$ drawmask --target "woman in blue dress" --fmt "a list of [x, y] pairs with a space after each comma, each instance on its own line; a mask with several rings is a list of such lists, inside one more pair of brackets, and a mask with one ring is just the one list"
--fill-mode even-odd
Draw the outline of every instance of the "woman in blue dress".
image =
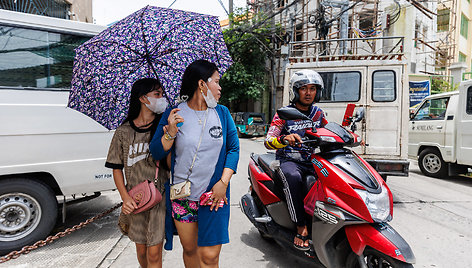
[[[228, 229], [230, 208], [229, 203], [229, 186], [231, 177], [236, 171], [239, 158], [239, 142], [235, 125], [227, 108], [217, 103], [221, 95], [220, 78], [216, 65], [205, 60], [197, 60], [188, 66], [183, 75], [180, 96], [182, 100], [186, 100], [173, 109], [168, 109], [163, 115], [155, 135], [150, 146], [151, 153], [155, 159], [163, 159], [171, 152], [171, 167], [172, 185], [190, 180], [191, 186], [190, 195], [184, 198], [170, 200], [169, 189], [169, 183], [166, 188], [167, 210], [166, 225], [166, 240], [165, 249], [170, 250], [172, 246], [172, 235], [176, 226], [183, 249], [183, 259], [186, 267], [218, 267], [220, 253], [222, 244], [229, 243]], [[212, 192], [208, 201], [203, 204], [199, 204], [200, 197], [207, 192]], [[216, 205], [221, 202], [225, 204], [221, 207]], [[185, 122], [180, 128], [176, 125]]]

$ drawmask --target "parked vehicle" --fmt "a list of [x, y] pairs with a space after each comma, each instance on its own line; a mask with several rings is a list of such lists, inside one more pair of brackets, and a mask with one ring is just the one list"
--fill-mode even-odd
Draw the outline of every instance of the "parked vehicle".
[[[367, 41], [355, 39], [342, 39], [292, 42], [293, 53], [290, 57], [290, 64], [287, 64], [284, 73], [285, 79], [283, 95], [283, 105], [289, 105], [289, 78], [295, 72], [301, 69], [311, 69], [320, 73], [324, 83], [324, 88], [321, 99], [317, 106], [323, 109], [328, 121], [341, 122], [345, 107], [347, 103], [353, 103], [365, 109], [366, 118], [359, 127], [359, 134], [367, 145], [355, 148], [355, 152], [372, 165], [383, 178], [390, 176], [408, 176], [409, 166], [407, 147], [408, 142], [409, 102], [407, 70], [403, 55], [401, 43], [404, 38], [396, 37], [382, 37], [378, 38], [372, 38]], [[353, 46], [351, 54], [343, 54], [338, 48], [344, 45]], [[367, 43], [385, 49], [371, 51]], [[397, 44], [397, 47], [390, 47], [386, 44]], [[326, 47], [328, 51], [318, 49]]]
[[[312, 151], [311, 160], [316, 173], [305, 178], [305, 190], [304, 207], [309, 219], [308, 230], [312, 241], [309, 252], [304, 252], [295, 248], [293, 243], [297, 230], [295, 223], [290, 218], [283, 190], [282, 181], [278, 174], [279, 164], [274, 154], [251, 155], [249, 167], [250, 192], [242, 197], [240, 203], [241, 209], [258, 230], [263, 238], [275, 240], [290, 252], [315, 262], [320, 262], [327, 267], [412, 267], [415, 257], [408, 243], [387, 223], [393, 216], [393, 201], [392, 194], [387, 185], [378, 172], [361, 157], [350, 148], [360, 145], [360, 136], [333, 122], [329, 122], [324, 128], [307, 130], [302, 145], [305, 149]], [[294, 120], [298, 119], [312, 121], [294, 108], [282, 108], [277, 111], [281, 119]], [[362, 118], [362, 111], [353, 121], [353, 125]]]
[[0, 155], [0, 255], [32, 243], [47, 236], [55, 226], [58, 215], [66, 216], [65, 197], [98, 196], [100, 191], [115, 189], [111, 171], [103, 166], [113, 133], [90, 118], [74, 110], [67, 108], [74, 53], [76, 47], [104, 29], [102, 26], [22, 13], [0, 10], [0, 145], [2, 149]]
[[236, 125], [239, 137], [263, 136], [267, 133], [268, 127], [265, 121], [265, 117], [264, 113], [244, 112], [239, 112], [235, 113], [232, 113], [233, 119]]
[[472, 79], [461, 83], [458, 91], [450, 92], [428, 96], [420, 103], [419, 107], [412, 116], [409, 125], [409, 140], [408, 147], [409, 156], [418, 159], [418, 164], [423, 174], [433, 177], [444, 177], [457, 174], [463, 174], [468, 172], [468, 168], [472, 168]]

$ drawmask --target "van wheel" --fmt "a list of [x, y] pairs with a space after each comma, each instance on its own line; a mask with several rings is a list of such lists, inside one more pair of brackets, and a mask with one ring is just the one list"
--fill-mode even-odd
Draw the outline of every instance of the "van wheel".
[[427, 148], [421, 152], [418, 159], [418, 162], [420, 169], [424, 175], [437, 178], [446, 177], [447, 175], [447, 165], [442, 158], [438, 150], [431, 148]]
[[7, 179], [0, 181], [0, 254], [6, 254], [13, 250], [17, 250], [24, 246], [33, 244], [37, 241], [46, 237], [51, 231], [55, 225], [58, 211], [57, 201], [53, 192], [49, 187], [35, 180], [21, 179]]

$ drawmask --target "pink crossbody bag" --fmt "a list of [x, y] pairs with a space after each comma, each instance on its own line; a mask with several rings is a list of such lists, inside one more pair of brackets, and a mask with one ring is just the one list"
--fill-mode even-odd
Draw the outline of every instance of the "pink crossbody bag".
[[146, 180], [132, 188], [128, 193], [133, 200], [134, 200], [138, 207], [131, 213], [136, 214], [148, 210], [153, 207], [157, 204], [162, 200], [162, 196], [156, 186], [158, 174], [159, 166], [159, 161], [155, 164], [157, 165], [156, 170], [154, 181]]

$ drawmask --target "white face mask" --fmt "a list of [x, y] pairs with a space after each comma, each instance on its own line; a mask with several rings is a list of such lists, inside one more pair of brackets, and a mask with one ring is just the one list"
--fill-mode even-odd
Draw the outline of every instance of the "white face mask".
[[[217, 105], [217, 101], [214, 97], [211, 91], [206, 84], [207, 83], [204, 83], [207, 89], [207, 96], [204, 95], [203, 91], [201, 91], [202, 94], [206, 103], [209, 108], [215, 108]], [[209, 83], [211, 80], [211, 78], [209, 78], [208, 81]]]
[[165, 97], [159, 98], [150, 97], [146, 96], [146, 97], [150, 103], [151, 104], [145, 104], [147, 108], [148, 108], [152, 111], [157, 114], [159, 114], [163, 113], [166, 109], [168, 104], [166, 99]]

